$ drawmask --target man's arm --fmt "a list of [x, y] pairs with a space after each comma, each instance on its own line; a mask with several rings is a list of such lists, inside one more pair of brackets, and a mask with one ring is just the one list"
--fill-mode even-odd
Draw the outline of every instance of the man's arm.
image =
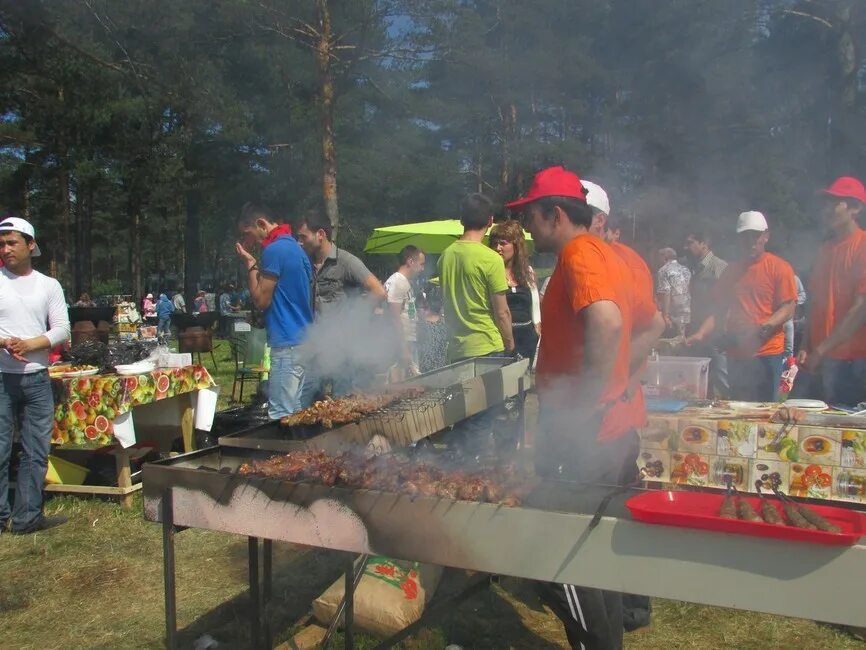
[[791, 300], [782, 303], [776, 311], [765, 322], [761, 324], [762, 337], [767, 338], [772, 334], [782, 327], [784, 323], [793, 317], [796, 306], [796, 300]]
[[812, 351], [802, 351], [798, 358], [801, 364], [805, 362], [808, 367], [814, 369], [818, 367], [826, 355], [840, 345], [850, 340], [866, 322], [866, 295], [861, 294], [856, 297], [852, 306], [826, 339], [820, 343]]
[[623, 334], [622, 329], [622, 316], [618, 306], [614, 301], [604, 300], [592, 303], [580, 311], [579, 316], [583, 321], [585, 334], [583, 367], [580, 371], [578, 385], [573, 393], [576, 397], [578, 409], [587, 409], [587, 415], [596, 411], [601, 404], [601, 398], [612, 373]]
[[259, 273], [255, 258], [249, 253], [244, 248], [240, 243], [236, 243], [236, 250], [238, 254], [244, 262], [247, 268], [247, 280], [252, 302], [257, 309], [264, 310], [270, 306], [278, 277], [268, 273], [267, 274]]
[[630, 374], [633, 374], [641, 369], [644, 363], [664, 331], [665, 327], [665, 322], [660, 312], [657, 311], [648, 325], [641, 330], [633, 331], [630, 343]]
[[671, 295], [670, 291], [657, 291], [660, 313], [663, 321], [666, 325], [670, 323], [670, 314], [669, 316], [671, 301]]
[[508, 306], [505, 292], [497, 292], [492, 295], [493, 318], [503, 340], [505, 352], [512, 353], [515, 347], [513, 336], [511, 315]]
[[386, 300], [387, 298], [387, 293], [382, 284], [373, 274], [368, 271], [368, 275], [363, 282], [363, 286], [368, 293], [368, 297], [377, 305]]

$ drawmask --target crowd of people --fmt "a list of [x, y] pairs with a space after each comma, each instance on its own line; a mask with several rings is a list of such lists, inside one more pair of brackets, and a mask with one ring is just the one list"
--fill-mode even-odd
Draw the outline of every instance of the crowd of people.
[[[246, 269], [246, 286], [240, 291], [229, 284], [219, 296], [199, 291], [190, 312], [217, 311], [227, 319], [247, 305], [261, 311], [270, 348], [269, 417], [277, 419], [305, 407], [323, 393], [344, 394], [356, 389], [363, 373], [354, 368], [318, 365], [308, 345], [327, 320], [338, 325], [327, 346], [339, 347], [338, 337], [351, 338], [357, 325], [354, 314], [367, 314], [395, 341], [388, 360], [390, 380], [401, 380], [449, 363], [486, 357], [527, 357], [534, 368], [540, 405], [534, 459], [538, 475], [580, 482], [626, 485], [637, 480], [638, 429], [646, 422], [646, 409], [640, 381], [645, 362], [662, 337], [677, 342], [682, 353], [711, 358], [711, 391], [716, 398], [774, 401], [785, 358], [795, 357], [804, 373], [794, 386], [799, 395], [854, 408], [866, 392], [866, 235], [857, 222], [866, 204], [866, 189], [859, 180], [843, 176], [819, 192], [821, 207], [816, 219], [825, 232], [805, 288], [789, 262], [768, 250], [770, 223], [763, 213], [749, 210], [731, 218], [730, 231], [741, 253], [728, 263], [713, 252], [709, 238], [700, 229], [689, 232], [682, 242], [683, 258], [672, 246], [658, 249], [655, 274], [640, 254], [620, 241], [620, 229], [603, 188], [558, 165], [539, 172], [525, 195], [505, 205], [514, 217], [494, 225], [497, 206], [484, 194], [469, 194], [459, 206], [463, 234], [438, 256], [438, 287], [426, 282], [429, 253], [409, 244], [400, 252], [395, 270], [383, 284], [358, 257], [334, 244], [330, 223], [323, 211], [307, 212], [293, 227], [281, 223], [266, 205], [247, 203], [239, 214], [236, 253]], [[31, 223], [9, 214], [0, 223], [0, 531], [31, 532], [60, 523], [41, 515], [41, 494], [50, 439], [53, 403], [46, 370], [48, 350], [69, 338], [69, 321], [61, 285], [32, 268], [32, 257], [40, 254]], [[539, 585], [541, 596], [563, 622], [572, 647], [615, 648], [622, 646], [623, 632], [648, 622], [649, 600], [570, 585]], [[141, 309], [166, 334], [172, 313], [188, 311], [184, 295], [147, 294]], [[14, 417], [23, 413], [21, 436], [24, 449], [13, 509], [8, 504], [6, 487]], [[461, 430], [464, 443], [482, 438], [491, 428], [495, 413], [487, 410], [467, 420]], [[543, 283], [530, 264], [526, 233], [530, 234], [536, 250], [556, 257], [552, 274]]]

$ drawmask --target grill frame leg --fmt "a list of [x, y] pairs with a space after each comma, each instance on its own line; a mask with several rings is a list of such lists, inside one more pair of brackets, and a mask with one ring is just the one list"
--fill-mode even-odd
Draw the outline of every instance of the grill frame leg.
[[173, 521], [173, 506], [172, 489], [168, 487], [163, 494], [161, 504], [163, 529], [162, 533], [163, 549], [165, 627], [166, 633], [165, 637], [167, 650], [177, 650], [176, 589], [175, 548], [175, 529]]
[[249, 536], [248, 541], [249, 585], [249, 598], [250, 600], [249, 609], [251, 648], [261, 648], [261, 620], [260, 597], [259, 560], [259, 541], [257, 537]]

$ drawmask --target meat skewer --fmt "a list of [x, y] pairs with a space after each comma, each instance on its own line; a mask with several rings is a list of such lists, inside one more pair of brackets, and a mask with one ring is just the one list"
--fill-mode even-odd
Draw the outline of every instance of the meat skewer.
[[841, 528], [831, 523], [817, 513], [805, 506], [799, 504], [793, 501], [777, 489], [774, 489], [775, 494], [783, 501], [783, 509], [785, 509], [787, 514], [787, 507], [796, 513], [795, 516], [799, 515], [799, 519], [805, 522], [809, 526], [798, 526], [805, 528], [821, 530], [820, 531], [837, 533], [841, 532]]
[[737, 507], [739, 519], [747, 521], [757, 522], [761, 522], [763, 521], [761, 517], [747, 501], [740, 499]]
[[726, 477], [727, 487], [726, 493], [719, 511], [719, 517], [727, 519], [737, 519], [737, 501], [733, 493], [733, 486], [730, 476]]
[[798, 509], [803, 518], [820, 530], [827, 532], [837, 533], [841, 532], [841, 528], [831, 523], [814, 511], [807, 507], [800, 505]]
[[765, 522], [774, 525], [784, 525], [784, 521], [778, 511], [769, 500], [765, 498], [761, 490], [762, 484], [762, 480], [756, 480], [755, 486], [760, 499], [761, 509], [761, 516]]

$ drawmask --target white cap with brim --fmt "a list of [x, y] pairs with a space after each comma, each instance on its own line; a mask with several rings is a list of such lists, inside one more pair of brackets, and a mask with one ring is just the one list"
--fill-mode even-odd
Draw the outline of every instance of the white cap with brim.
[[608, 215], [610, 214], [610, 205], [608, 195], [602, 187], [595, 183], [585, 180], [581, 180], [582, 185], [586, 191], [586, 201], [588, 205], [596, 210]]
[[768, 230], [768, 225], [766, 219], [762, 213], [757, 211], [748, 211], [740, 214], [737, 221], [736, 231], [738, 234], [747, 231], [753, 231], [764, 232]]
[[0, 221], [0, 232], [6, 232], [13, 231], [21, 233], [33, 239], [35, 246], [32, 253], [34, 257], [42, 255], [39, 246], [35, 242], [35, 230], [29, 222], [21, 218], [17, 217], [7, 216]]

